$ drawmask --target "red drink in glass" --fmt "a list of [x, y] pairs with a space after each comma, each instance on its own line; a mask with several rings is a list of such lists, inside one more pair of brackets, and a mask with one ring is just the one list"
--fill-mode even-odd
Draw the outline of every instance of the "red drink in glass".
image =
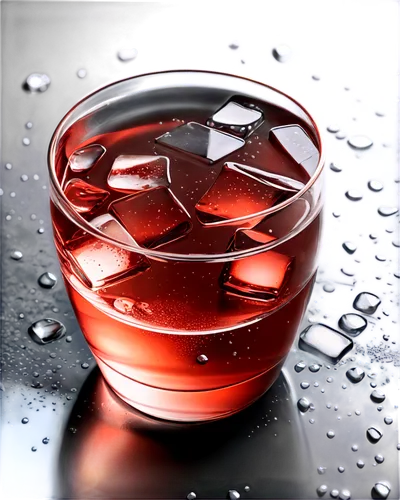
[[49, 158], [52, 193], [51, 207], [56, 246], [67, 290], [82, 330], [104, 376], [115, 392], [131, 406], [157, 417], [181, 421], [196, 421], [220, 418], [239, 411], [262, 395], [277, 377], [293, 341], [312, 290], [321, 226], [321, 144], [316, 125], [302, 107], [276, 90], [242, 78], [206, 72], [169, 72], [135, 77], [104, 88], [79, 103], [61, 122], [51, 142]]

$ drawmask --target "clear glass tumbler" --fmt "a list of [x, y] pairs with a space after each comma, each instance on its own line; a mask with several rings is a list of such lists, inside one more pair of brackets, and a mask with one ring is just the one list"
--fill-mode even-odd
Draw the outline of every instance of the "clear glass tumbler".
[[189, 422], [221, 418], [243, 409], [265, 393], [277, 378], [297, 332], [314, 283], [321, 226], [323, 154], [320, 135], [314, 120], [300, 104], [277, 90], [257, 82], [230, 75], [199, 71], [173, 71], [138, 76], [104, 87], [79, 102], [59, 123], [49, 147], [51, 206], [55, 242], [65, 284], [79, 324], [106, 382], [124, 401], [143, 412], [164, 419]]

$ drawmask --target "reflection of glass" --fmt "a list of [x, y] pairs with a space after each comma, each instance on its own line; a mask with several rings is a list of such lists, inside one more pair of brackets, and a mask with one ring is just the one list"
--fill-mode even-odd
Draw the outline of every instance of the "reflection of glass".
[[[114, 391], [129, 404], [152, 415], [173, 420], [196, 421], [220, 418], [244, 408], [264, 393], [278, 376], [306, 307], [315, 275], [321, 220], [321, 177], [320, 140], [316, 126], [306, 112], [291, 99], [264, 85], [232, 76], [202, 72], [169, 72], [137, 77], [108, 86], [85, 99], [69, 112], [56, 130], [50, 148], [51, 205], [56, 246], [69, 296], [84, 334], [102, 372]], [[216, 111], [234, 98], [249, 109], [257, 109], [257, 122], [253, 115], [246, 130], [211, 120]], [[207, 136], [226, 136], [234, 146], [216, 152], [219, 141], [213, 143], [212, 159], [183, 140], [190, 121], [192, 133], [208, 124]], [[178, 133], [178, 142], [155, 140], [168, 132], [171, 139]], [[288, 148], [288, 137], [295, 137]], [[119, 174], [118, 189], [113, 188]]]
[[[168, 422], [149, 417], [129, 407], [118, 398], [95, 369], [83, 386], [66, 427], [59, 453], [58, 470], [59, 498], [93, 499], [184, 499], [190, 491], [196, 492], [198, 498], [226, 498], [228, 489], [237, 489], [245, 498], [312, 498], [315, 493], [315, 483], [309, 479], [309, 460], [302, 460], [309, 452], [304, 433], [296, 413], [297, 409], [286, 378], [281, 374], [268, 395], [244, 411], [230, 418], [214, 422], [187, 424]], [[244, 495], [246, 485], [251, 491]]]

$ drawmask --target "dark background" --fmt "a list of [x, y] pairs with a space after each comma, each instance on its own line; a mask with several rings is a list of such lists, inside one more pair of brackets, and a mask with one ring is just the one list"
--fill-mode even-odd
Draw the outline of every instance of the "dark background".
[[[201, 498], [226, 498], [229, 489], [237, 489], [244, 498], [317, 498], [316, 488], [325, 483], [329, 491], [350, 489], [352, 498], [370, 498], [373, 485], [380, 480], [391, 486], [390, 498], [398, 498], [399, 460], [397, 410], [400, 355], [398, 329], [398, 214], [384, 218], [377, 213], [378, 206], [398, 204], [397, 137], [398, 5], [394, 0], [350, 1], [285, 0], [278, 2], [207, 2], [182, 4], [118, 2], [1, 2], [1, 158], [0, 173], [2, 285], [2, 358], [0, 468], [0, 497], [5, 499], [90, 498], [184, 498], [192, 490]], [[325, 135], [327, 154], [325, 227], [317, 283], [302, 327], [318, 321], [337, 329], [340, 315], [353, 311], [352, 304], [357, 293], [367, 291], [378, 294], [382, 303], [342, 364], [330, 367], [318, 357], [299, 351], [295, 342], [280, 379], [261, 401], [235, 418], [204, 426], [185, 426], [154, 421], [117, 402], [104, 386], [66, 298], [54, 250], [49, 216], [46, 153], [51, 134], [60, 119], [78, 99], [107, 83], [143, 72], [175, 68], [213, 69], [248, 76], [281, 88], [301, 100], [315, 115]], [[31, 322], [49, 316], [64, 322], [72, 342], [63, 339], [43, 347], [33, 343], [26, 332]], [[45, 93], [27, 94], [21, 86], [31, 72], [45, 72], [52, 80]], [[357, 152], [346, 143], [348, 138], [359, 133], [373, 139], [372, 148]], [[274, 46], [286, 42], [293, 50], [287, 63], [279, 63], [270, 55]], [[46, 270], [58, 276], [58, 283], [52, 291], [41, 288], [36, 280]], [[348, 381], [345, 372], [354, 365], [363, 368], [368, 376], [357, 386]], [[119, 49], [136, 47], [138, 58], [125, 64], [116, 58]], [[323, 365], [318, 373], [293, 371], [299, 360]], [[316, 408], [302, 415], [295, 404], [302, 395], [308, 398]], [[373, 425], [384, 434], [377, 445], [366, 440], [366, 430]], [[373, 383], [387, 395], [381, 406], [369, 399]], [[366, 187], [371, 179], [380, 180], [384, 189], [376, 194]], [[349, 240], [358, 246], [352, 256], [343, 251], [342, 243]], [[347, 190], [359, 190], [363, 199], [356, 202], [346, 199]], [[17, 262], [9, 257], [14, 250], [20, 250], [24, 257]], [[339, 126], [339, 135], [325, 131], [332, 124]], [[82, 80], [76, 72], [83, 67], [88, 73]], [[385, 456], [382, 465], [374, 460], [377, 453]], [[322, 288], [328, 284], [336, 289], [329, 294]], [[299, 385], [305, 380], [311, 384], [305, 391]], [[329, 167], [332, 162], [342, 170], [336, 173]], [[395, 419], [391, 425], [384, 424], [385, 416]], [[336, 435], [330, 440], [325, 434], [332, 429]], [[23, 146], [23, 137], [30, 138], [30, 146]], [[356, 464], [359, 459], [366, 463], [361, 470]], [[29, 120], [34, 124], [29, 130], [24, 127]], [[228, 47], [234, 42], [240, 46], [234, 50]], [[352, 278], [340, 269], [352, 270]], [[321, 476], [317, 467], [327, 467]]]

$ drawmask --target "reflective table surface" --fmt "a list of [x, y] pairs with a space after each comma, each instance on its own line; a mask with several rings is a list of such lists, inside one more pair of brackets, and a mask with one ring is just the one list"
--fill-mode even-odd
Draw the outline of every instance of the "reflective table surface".
[[[243, 498], [384, 498], [399, 498], [398, 389], [400, 360], [398, 326], [399, 261], [397, 135], [398, 3], [393, 1], [289, 1], [257, 3], [186, 4], [83, 2], [2, 2], [2, 139], [0, 176], [2, 289], [0, 492], [1, 499], [184, 499], [192, 491], [198, 499], [227, 498], [233, 489]], [[46, 154], [52, 131], [69, 108], [86, 94], [107, 83], [136, 74], [171, 68], [213, 69], [250, 77], [279, 87], [304, 103], [315, 115], [324, 134], [327, 152], [325, 223], [317, 282], [299, 333], [312, 323], [321, 323], [342, 332], [338, 323], [343, 314], [358, 313], [367, 320], [367, 328], [353, 339], [354, 348], [335, 365], [314, 354], [301, 350], [296, 339], [279, 379], [261, 400], [232, 418], [207, 424], [184, 424], [155, 420], [130, 408], [115, 397], [106, 386], [82, 336], [63, 286], [51, 234]], [[27, 333], [30, 324], [45, 317], [61, 321], [68, 331], [64, 337], [46, 345], [35, 344]], [[352, 307], [355, 297], [362, 292], [374, 293], [382, 301], [374, 314], [361, 314]], [[22, 84], [30, 73], [46, 73], [52, 82], [46, 92], [25, 92]], [[52, 272], [58, 280], [54, 288], [44, 288], [37, 281], [44, 272]], [[345, 373], [356, 367], [366, 374], [359, 383], [353, 383]], [[137, 56], [125, 62], [116, 55], [121, 50], [137, 49]], [[298, 399], [305, 398], [312, 404], [306, 413], [298, 409]], [[277, 53], [289, 55], [284, 62], [277, 61]], [[361, 139], [369, 148], [356, 148]]]

